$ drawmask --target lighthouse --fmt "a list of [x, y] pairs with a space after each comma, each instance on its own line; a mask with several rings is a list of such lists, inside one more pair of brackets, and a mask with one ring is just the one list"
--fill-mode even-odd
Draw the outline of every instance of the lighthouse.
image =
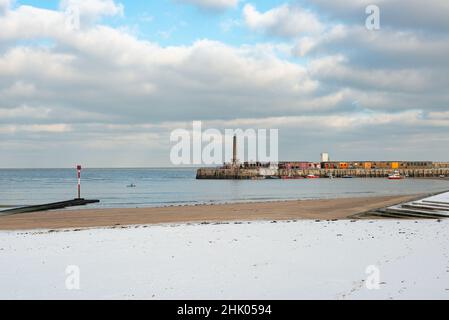
[[232, 166], [235, 167], [238, 165], [237, 152], [237, 135], [234, 135], [233, 140], [233, 151]]

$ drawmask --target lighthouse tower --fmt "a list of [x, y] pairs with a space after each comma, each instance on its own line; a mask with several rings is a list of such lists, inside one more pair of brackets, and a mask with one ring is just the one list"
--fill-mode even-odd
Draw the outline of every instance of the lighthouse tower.
[[237, 135], [234, 135], [233, 140], [233, 152], [232, 165], [233, 167], [237, 167], [238, 166], [237, 149]]

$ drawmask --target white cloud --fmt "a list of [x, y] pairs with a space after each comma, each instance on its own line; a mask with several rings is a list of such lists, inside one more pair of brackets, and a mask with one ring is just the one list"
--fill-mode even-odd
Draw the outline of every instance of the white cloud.
[[62, 0], [60, 3], [60, 8], [61, 10], [71, 14], [78, 15], [82, 23], [91, 23], [104, 16], [124, 16], [124, 7], [122, 4], [118, 4], [113, 0], [88, 0], [90, 1], [82, 0]]
[[25, 105], [16, 108], [8, 109], [4, 109], [0, 108], [0, 118], [3, 120], [16, 120], [20, 118], [31, 119], [43, 119], [47, 118], [50, 111], [50, 109], [46, 108], [32, 108]]
[[[447, 134], [449, 97], [447, 90], [449, 84], [447, 56], [449, 50], [447, 36], [390, 29], [371, 34], [363, 28], [350, 25], [322, 26], [316, 17], [316, 28], [303, 29], [295, 24], [297, 7], [287, 6], [282, 11], [270, 10], [262, 14], [252, 7], [254, 28], [270, 34], [292, 38], [299, 43], [295, 53], [307, 58], [299, 62], [290, 57], [291, 43], [258, 43], [250, 45], [228, 45], [222, 42], [200, 39], [190, 44], [163, 47], [157, 43], [141, 40], [123, 28], [112, 28], [95, 22], [78, 30], [66, 28], [64, 12], [40, 9], [29, 6], [19, 6], [0, 17], [0, 129], [4, 134], [0, 143], [0, 151], [38, 143], [52, 145], [56, 140], [63, 146], [72, 146], [79, 141], [90, 140], [92, 146], [108, 143], [109, 154], [99, 153], [95, 156], [104, 161], [114, 157], [114, 140], [124, 135], [121, 146], [129, 145], [130, 153], [144, 155], [144, 151], [136, 152], [149, 139], [161, 139], [150, 143], [166, 146], [163, 133], [194, 120], [202, 120], [214, 126], [257, 126], [287, 128], [296, 142], [299, 136], [325, 135], [327, 139], [340, 139], [339, 133], [345, 134], [346, 143], [358, 143], [374, 131], [378, 141], [387, 141], [389, 133], [435, 135]], [[87, 10], [92, 18], [115, 10]], [[321, 27], [328, 31], [316, 33]], [[6, 160], [0, 159], [1, 166]]]
[[310, 62], [307, 67], [310, 77], [320, 82], [320, 88], [347, 88], [346, 93], [351, 99], [358, 100], [363, 107], [393, 112], [412, 108], [426, 111], [447, 109], [449, 105], [449, 94], [444, 93], [449, 85], [449, 66], [447, 58], [449, 54], [449, 38], [448, 34], [419, 31], [404, 30], [387, 27], [375, 32], [368, 31], [363, 25], [345, 25], [339, 24], [318, 35], [299, 38], [293, 53], [301, 57], [305, 57]]
[[20, 132], [39, 133], [51, 133], [53, 134], [69, 132], [72, 130], [71, 126], [67, 124], [53, 124], [49, 125], [10, 125], [0, 126], [0, 133], [7, 133], [12, 134]]
[[0, 15], [2, 15], [9, 11], [11, 7], [11, 6], [14, 2], [14, 0], [0, 0]]
[[[5, 89], [0, 92], [1, 108], [11, 108], [26, 104], [33, 108], [47, 105], [74, 110], [123, 117], [122, 121], [138, 121], [150, 117], [156, 121], [171, 121], [190, 118], [228, 118], [235, 114], [245, 117], [256, 114], [261, 117], [272, 116], [281, 113], [292, 115], [303, 112], [339, 110], [359, 99], [371, 107], [389, 109], [388, 104], [405, 109], [410, 101], [415, 106], [431, 96], [436, 108], [441, 108], [448, 99], [440, 90], [448, 82], [443, 68], [420, 70], [409, 68], [394, 70], [384, 67], [374, 71], [354, 64], [352, 60], [344, 54], [338, 55], [330, 54], [333, 44], [342, 40], [342, 47], [347, 46], [346, 42], [367, 41], [364, 45], [355, 46], [359, 51], [369, 47], [369, 39], [361, 34], [354, 36], [354, 32], [343, 27], [335, 27], [323, 35], [310, 36], [308, 54], [319, 53], [320, 57], [311, 57], [310, 64], [303, 66], [279, 57], [279, 52], [285, 53], [285, 46], [261, 44], [237, 47], [227, 45], [217, 41], [201, 40], [189, 46], [162, 47], [155, 43], [140, 40], [124, 31], [99, 25], [83, 30], [65, 30], [63, 13], [21, 6], [1, 19], [0, 41], [48, 38], [56, 42], [58, 46], [47, 47], [31, 46], [21, 47], [11, 46], [0, 55], [0, 86]], [[394, 44], [382, 44], [382, 38], [372, 43], [377, 53]], [[415, 54], [420, 50], [419, 46], [410, 45], [405, 47]], [[404, 57], [403, 44], [397, 43], [398, 56]], [[441, 78], [437, 85], [431, 81], [436, 77]], [[446, 51], [422, 48], [430, 52]], [[426, 93], [417, 99], [415, 93]], [[366, 93], [360, 98], [362, 89]]]
[[79, 110], [106, 112], [117, 115], [126, 115], [126, 121], [148, 117], [158, 120], [168, 119], [172, 120], [190, 117], [229, 117], [228, 112], [261, 113], [279, 112], [271, 108], [276, 101], [284, 101], [279, 109], [307, 108], [309, 103], [299, 101], [315, 90], [317, 84], [308, 77], [305, 69], [299, 65], [277, 58], [277, 47], [267, 46], [252, 46], [232, 47], [216, 41], [200, 40], [190, 46], [162, 47], [154, 43], [139, 40], [123, 31], [103, 26], [98, 26], [78, 31], [64, 29], [62, 14], [48, 10], [41, 10], [19, 7], [14, 14], [4, 18], [1, 23], [8, 27], [0, 31], [0, 40], [50, 38], [60, 45], [52, 47], [29, 46], [25, 47], [10, 47], [0, 55], [0, 84], [7, 89], [18, 83], [26, 84], [37, 92], [32, 96], [13, 94], [11, 90], [1, 93], [1, 107], [12, 107], [26, 103], [31, 106], [58, 105]]
[[236, 19], [228, 19], [226, 20], [225, 20], [220, 23], [220, 27], [223, 32], [229, 32], [233, 29], [242, 25], [241, 21]]
[[[260, 127], [264, 128], [269, 127], [294, 128], [298, 127], [311, 129], [315, 128], [318, 122], [321, 129], [333, 129], [349, 131], [353, 131], [358, 128], [370, 126], [403, 124], [412, 125], [425, 125], [433, 122], [437, 119], [423, 119], [421, 111], [413, 110], [395, 113], [377, 112], [365, 112], [349, 113], [337, 115], [312, 115], [281, 117], [255, 118], [240, 119], [225, 121], [211, 121], [204, 124], [210, 127], [225, 127], [229, 128], [238, 127], [251, 127], [256, 128]], [[438, 121], [439, 126], [449, 125], [449, 119]]]
[[377, 62], [390, 62], [390, 67], [392, 67], [391, 62], [393, 59], [395, 67], [399, 67], [407, 63], [414, 67], [425, 65], [433, 65], [437, 62], [443, 64], [447, 61], [446, 57], [449, 52], [449, 36], [446, 34], [431, 35], [426, 33], [418, 33], [410, 31], [405, 31], [387, 28], [374, 32], [369, 31], [362, 26], [351, 26], [337, 25], [329, 29], [329, 31], [313, 37], [304, 37], [299, 39], [295, 51], [299, 56], [312, 55], [317, 55], [343, 53], [354, 58], [362, 59], [370, 63]]
[[286, 4], [274, 8], [263, 13], [258, 11], [254, 5], [246, 4], [243, 9], [243, 14], [245, 22], [249, 28], [266, 33], [266, 34], [284, 37], [298, 37], [306, 33], [317, 33], [323, 31], [324, 27], [317, 17], [312, 13], [297, 6]]
[[4, 95], [13, 96], [21, 96], [19, 97], [28, 96], [33, 96], [37, 93], [34, 84], [22, 82], [23, 81], [17, 81], [9, 87], [8, 88], [0, 89], [0, 96], [6, 96]]
[[358, 88], [366, 90], [383, 90], [387, 92], [391, 90], [397, 93], [401, 92], [418, 93], [427, 93], [439, 88], [443, 90], [449, 83], [441, 83], [435, 84], [433, 80], [437, 76], [438, 72], [429, 70], [423, 70], [411, 68], [405, 69], [379, 69], [373, 70], [355, 66], [350, 64], [348, 60], [342, 56], [328, 56], [328, 57], [312, 60], [308, 69], [313, 78], [330, 81], [354, 88]]
[[324, 14], [336, 20], [342, 21], [343, 20], [351, 24], [359, 24], [363, 23], [367, 16], [364, 9], [369, 5], [375, 4], [380, 8], [381, 22], [381, 27], [393, 27], [411, 30], [430, 30], [434, 32], [446, 32], [449, 25], [448, 13], [449, 11], [449, 1], [445, 0], [429, 0], [425, 1], [419, 0], [379, 0], [375, 1], [369, 0], [308, 0], [313, 4], [319, 8]]
[[177, 1], [186, 3], [192, 5], [196, 6], [199, 8], [209, 10], [223, 10], [237, 7], [238, 4], [240, 0], [177, 0]]
[[312, 36], [307, 36], [299, 38], [296, 46], [293, 50], [294, 53], [302, 57], [306, 56], [306, 55], [315, 50], [317, 46], [323, 43], [336, 41], [343, 38], [346, 38], [348, 31], [346, 26], [341, 25], [334, 26], [328, 31], [318, 35]]

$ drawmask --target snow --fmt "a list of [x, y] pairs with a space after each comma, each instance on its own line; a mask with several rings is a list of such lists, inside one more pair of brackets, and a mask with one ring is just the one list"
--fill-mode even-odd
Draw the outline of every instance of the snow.
[[[449, 217], [449, 192], [445, 192], [436, 195], [418, 200], [415, 200], [402, 204], [395, 205], [388, 208], [389, 209], [394, 209], [396, 214], [400, 211], [402, 211], [406, 214], [411, 212], [423, 215], [430, 214], [436, 214], [442, 217]], [[409, 205], [409, 207], [404, 207], [404, 205]], [[431, 208], [431, 211], [428, 209]]]
[[[253, 299], [449, 299], [449, 221], [375, 220], [377, 221], [312, 221], [268, 222], [140, 226], [122, 228], [28, 232], [0, 232], [0, 299]], [[80, 290], [69, 290], [66, 286], [68, 266], [80, 267]], [[373, 283], [372, 270], [379, 270], [378, 289], [368, 289], [367, 284]]]
[[423, 200], [435, 201], [444, 202], [445, 202], [449, 204], [449, 192], [444, 192], [446, 193], [441, 193], [435, 196], [430, 197]]

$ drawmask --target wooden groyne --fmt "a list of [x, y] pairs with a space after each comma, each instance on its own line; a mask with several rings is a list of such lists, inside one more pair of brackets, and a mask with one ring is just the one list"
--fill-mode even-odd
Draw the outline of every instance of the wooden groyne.
[[97, 200], [76, 199], [72, 200], [53, 203], [38, 205], [22, 207], [6, 210], [0, 211], [0, 217], [4, 216], [27, 213], [52, 210], [68, 208], [68, 207], [83, 206], [94, 203], [98, 203], [101, 201]]
[[305, 178], [309, 175], [314, 175], [323, 178], [327, 178], [331, 177], [338, 178], [348, 177], [363, 178], [385, 178], [395, 173], [399, 173], [401, 176], [413, 178], [426, 178], [449, 177], [449, 168], [415, 169], [401, 169], [397, 170], [389, 169], [303, 169], [278, 169], [269, 174], [263, 172], [257, 168], [252, 169], [248, 168], [200, 168], [197, 172], [197, 179], [226, 179], [243, 180], [276, 178], [295, 179]]

